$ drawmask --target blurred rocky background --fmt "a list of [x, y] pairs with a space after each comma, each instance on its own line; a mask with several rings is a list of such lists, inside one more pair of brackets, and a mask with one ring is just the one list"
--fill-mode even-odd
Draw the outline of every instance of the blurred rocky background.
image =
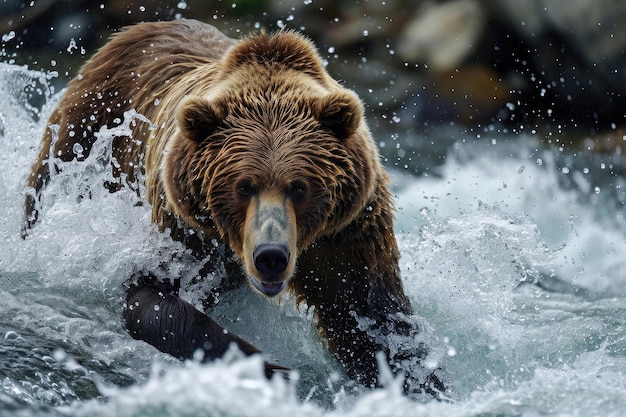
[[212, 24], [234, 38], [260, 28], [274, 30], [285, 27], [301, 30], [316, 42], [331, 74], [359, 93], [367, 103], [369, 116], [385, 155], [399, 165], [410, 165], [419, 171], [419, 159], [440, 158], [452, 142], [469, 138], [479, 140], [487, 132], [538, 135], [543, 143], [603, 152], [620, 153], [626, 144], [626, 2], [618, 0], [458, 0], [436, 1], [410, 0], [242, 0], [220, 1], [192, 0], [170, 1], [146, 0], [0, 0], [0, 60], [58, 73], [58, 89], [79, 71], [81, 63], [122, 26], [142, 21], [195, 18]]

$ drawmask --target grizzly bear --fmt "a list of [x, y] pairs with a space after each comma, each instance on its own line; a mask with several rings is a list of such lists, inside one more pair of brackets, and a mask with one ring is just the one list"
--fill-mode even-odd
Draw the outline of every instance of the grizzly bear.
[[[239, 40], [228, 38], [212, 26], [191, 20], [138, 24], [118, 33], [82, 67], [78, 76], [73, 79], [49, 119], [49, 126], [57, 126], [45, 132], [39, 156], [27, 181], [33, 191], [26, 197], [25, 235], [37, 220], [42, 191], [53, 172], [62, 170], [64, 161], [87, 158], [100, 128], [116, 125], [131, 109], [150, 121], [136, 124], [131, 136], [112, 139], [114, 181], [104, 185], [112, 192], [126, 186], [136, 190], [145, 185], [145, 194], [152, 209], [152, 220], [163, 231], [187, 245], [196, 257], [210, 260], [203, 272], [208, 273], [218, 262], [227, 266], [225, 276], [216, 292], [228, 291], [247, 282], [253, 290], [269, 298], [288, 290], [299, 304], [313, 311], [319, 334], [350, 377], [369, 388], [378, 385], [378, 352], [382, 352], [394, 374], [404, 376], [407, 393], [438, 396], [445, 390], [437, 368], [422, 365], [430, 351], [420, 334], [424, 329], [414, 317], [400, 277], [399, 254], [393, 228], [393, 204], [386, 175], [366, 122], [360, 99], [329, 76], [313, 43], [295, 31], [283, 30], [273, 34], [261, 32]], [[206, 361], [222, 356], [233, 342], [247, 355], [260, 350], [225, 329], [178, 296], [180, 278], [156, 279], [153, 271], [142, 271], [128, 286], [123, 314], [129, 334], [183, 360], [202, 353]], [[286, 368], [266, 364], [268, 374]], [[223, 251], [214, 250], [216, 241]]]

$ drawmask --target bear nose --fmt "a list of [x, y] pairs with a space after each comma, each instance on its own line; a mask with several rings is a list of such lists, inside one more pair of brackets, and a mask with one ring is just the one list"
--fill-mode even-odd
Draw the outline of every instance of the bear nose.
[[254, 264], [258, 271], [263, 275], [264, 279], [277, 280], [279, 276], [287, 267], [290, 255], [288, 247], [282, 244], [261, 244], [255, 248], [253, 255]]

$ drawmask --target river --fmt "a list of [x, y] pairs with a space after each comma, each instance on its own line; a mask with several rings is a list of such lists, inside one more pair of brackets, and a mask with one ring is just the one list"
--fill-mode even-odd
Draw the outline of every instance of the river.
[[[70, 164], [50, 182], [40, 221], [25, 241], [20, 236], [25, 178], [35, 157], [45, 120], [58, 96], [50, 89], [51, 75], [0, 63], [0, 300], [0, 416], [441, 416], [626, 416], [626, 249], [624, 157], [583, 153], [546, 145], [538, 136], [486, 131], [462, 136], [447, 149], [445, 159], [418, 176], [389, 162], [398, 208], [396, 227], [402, 258], [401, 265], [405, 288], [418, 315], [428, 322], [444, 353], [450, 388], [448, 401], [416, 403], [399, 394], [399, 382], [386, 377], [384, 388], [369, 391], [352, 385], [317, 339], [307, 313], [296, 309], [289, 297], [277, 304], [244, 290], [222, 301], [213, 315], [226, 327], [261, 347], [273, 359], [300, 369], [299, 381], [265, 380], [259, 358], [238, 358], [236, 353], [212, 364], [181, 363], [128, 336], [121, 319], [122, 283], [136, 269], [166, 263], [168, 270], [188, 280], [184, 296], [197, 303], [205, 287], [191, 282], [200, 265], [185, 255], [183, 248], [151, 226], [149, 207], [137, 205], [135, 193], [125, 190], [111, 195], [100, 185], [110, 175], [95, 158], [108, 158], [106, 146], [97, 147], [85, 164]], [[102, 137], [124, 133], [124, 124], [101, 133]]]

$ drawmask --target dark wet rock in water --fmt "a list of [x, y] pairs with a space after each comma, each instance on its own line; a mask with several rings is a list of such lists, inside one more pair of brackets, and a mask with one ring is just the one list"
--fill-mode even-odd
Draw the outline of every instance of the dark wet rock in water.
[[[424, 64], [430, 73], [439, 74], [453, 72], [467, 80], [467, 88], [453, 86], [458, 95], [473, 95], [470, 85], [481, 81], [465, 74], [469, 62], [484, 66], [498, 74], [492, 79], [501, 83], [515, 95], [510, 102], [516, 106], [516, 112], [492, 113], [495, 121], [505, 120], [513, 115], [524, 120], [546, 120], [566, 124], [572, 128], [585, 126], [601, 130], [623, 118], [623, 107], [626, 102], [626, 85], [623, 81], [623, 75], [626, 70], [626, 25], [622, 24], [626, 17], [626, 3], [609, 0], [590, 1], [586, 0], [543, 0], [528, 2], [513, 2], [506, 0], [451, 0], [422, 6], [400, 34], [398, 51], [406, 60]], [[434, 84], [434, 88], [443, 95], [448, 89], [447, 85]], [[499, 102], [499, 96], [493, 96], [494, 103]], [[489, 113], [489, 106], [483, 111]]]
[[[626, 18], [626, 3], [612, 0], [542, 0], [530, 2], [513, 2], [505, 0], [486, 0], [485, 2], [495, 15], [513, 30], [517, 31], [525, 41], [536, 49], [547, 80], [555, 81], [557, 89], [572, 95], [587, 94], [602, 100], [610, 99], [613, 92], [619, 94], [626, 94], [626, 83], [624, 83], [624, 73], [626, 69], [626, 26], [624, 22]], [[609, 94], [604, 96], [602, 89]]]
[[[530, 132], [542, 135], [557, 131], [576, 130], [578, 135], [591, 135], [610, 130], [613, 123], [623, 127], [626, 89], [623, 77], [626, 67], [626, 3], [613, 0], [541, 0], [531, 1], [481, 0], [336, 2], [299, 0], [277, 0], [217, 2], [175, 2], [166, 4], [158, 0], [129, 3], [121, 0], [99, 3], [82, 0], [51, 0], [31, 3], [12, 0], [0, 12], [0, 50], [11, 63], [26, 64], [33, 69], [55, 70], [59, 73], [58, 89], [79, 70], [80, 65], [120, 27], [140, 21], [193, 18], [209, 22], [234, 38], [264, 27], [271, 31], [284, 27], [300, 30], [313, 39], [328, 62], [328, 70], [348, 88], [355, 89], [367, 104], [368, 117], [378, 139], [388, 144], [404, 136], [426, 138], [412, 146], [425, 149], [442, 140], [448, 144], [449, 125], [454, 125], [458, 132], [497, 125], [513, 133]], [[395, 157], [387, 148], [384, 155], [393, 161]]]

